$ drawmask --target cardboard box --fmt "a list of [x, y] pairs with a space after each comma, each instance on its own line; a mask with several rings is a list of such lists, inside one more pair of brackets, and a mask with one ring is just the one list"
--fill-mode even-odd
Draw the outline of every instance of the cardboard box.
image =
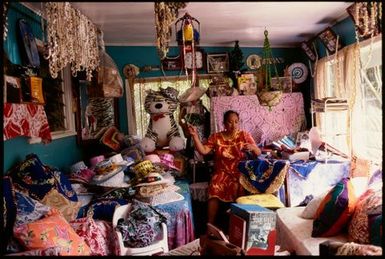
[[[274, 211], [265, 208], [257, 205], [242, 204], [232, 203], [230, 206], [230, 213], [242, 219], [246, 222], [245, 239], [243, 250], [244, 249], [247, 255], [274, 255], [276, 239], [276, 215]], [[240, 229], [243, 229], [241, 223], [233, 223], [239, 221], [235, 216], [230, 224], [229, 234], [230, 242], [243, 243], [236, 240], [234, 236]], [[238, 234], [239, 238], [243, 236]]]

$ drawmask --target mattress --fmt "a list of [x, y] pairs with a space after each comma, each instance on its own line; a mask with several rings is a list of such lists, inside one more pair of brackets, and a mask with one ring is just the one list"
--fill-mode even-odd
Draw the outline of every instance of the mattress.
[[305, 207], [287, 207], [285, 208], [281, 208], [276, 211], [277, 217], [277, 235], [278, 233], [277, 242], [281, 246], [281, 250], [287, 250], [298, 255], [319, 255], [319, 244], [323, 242], [328, 240], [332, 241], [347, 242], [348, 240], [348, 236], [346, 232], [337, 236], [329, 237], [323, 237], [315, 238], [311, 237], [311, 235], [313, 224], [313, 219], [305, 219], [300, 216]]

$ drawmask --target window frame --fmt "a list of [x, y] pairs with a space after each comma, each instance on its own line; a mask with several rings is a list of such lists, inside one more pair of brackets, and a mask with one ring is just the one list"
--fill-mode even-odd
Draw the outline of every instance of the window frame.
[[[77, 135], [76, 127], [75, 122], [75, 113], [73, 110], [73, 103], [72, 82], [72, 78], [71, 71], [69, 65], [68, 65], [60, 72], [63, 79], [62, 84], [63, 95], [62, 95], [64, 106], [63, 105], [65, 119], [64, 124], [67, 130], [53, 131], [51, 132], [52, 140], [55, 140], [71, 136]], [[34, 137], [27, 140], [29, 144], [34, 144], [41, 143], [42, 139], [38, 137]], [[39, 39], [35, 38], [37, 46], [43, 46], [43, 42]]]

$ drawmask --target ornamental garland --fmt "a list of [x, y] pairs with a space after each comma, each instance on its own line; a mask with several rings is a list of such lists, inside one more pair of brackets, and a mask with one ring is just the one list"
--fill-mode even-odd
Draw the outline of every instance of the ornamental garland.
[[47, 47], [49, 63], [49, 68], [52, 78], [57, 78], [58, 74], [66, 65], [70, 63], [72, 75], [76, 77], [79, 71], [86, 71], [87, 80], [91, 81], [92, 75], [92, 71], [98, 67], [99, 61], [99, 55], [97, 37], [97, 28], [89, 19], [78, 10], [72, 7], [70, 3], [66, 2], [47, 2], [45, 5], [45, 11], [47, 19]]
[[187, 7], [185, 2], [155, 2], [154, 5], [155, 18], [156, 36], [156, 43], [158, 55], [161, 60], [165, 58], [169, 50], [169, 44], [172, 33], [172, 29], [171, 26], [172, 24], [178, 16], [179, 9]]

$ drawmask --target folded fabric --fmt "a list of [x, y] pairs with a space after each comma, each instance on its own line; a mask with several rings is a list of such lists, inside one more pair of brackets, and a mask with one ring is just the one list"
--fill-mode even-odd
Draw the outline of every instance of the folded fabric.
[[311, 172], [314, 168], [319, 162], [315, 161], [307, 161], [300, 160], [290, 163], [290, 166], [296, 173], [304, 178], [308, 178], [307, 177]]
[[250, 192], [254, 194], [257, 193], [274, 193], [280, 188], [284, 181], [285, 176], [289, 165], [287, 161], [281, 160], [271, 160], [271, 161], [258, 158], [254, 160], [247, 160], [241, 161], [238, 165], [238, 169], [242, 174], [240, 178], [240, 182], [243, 187]]

